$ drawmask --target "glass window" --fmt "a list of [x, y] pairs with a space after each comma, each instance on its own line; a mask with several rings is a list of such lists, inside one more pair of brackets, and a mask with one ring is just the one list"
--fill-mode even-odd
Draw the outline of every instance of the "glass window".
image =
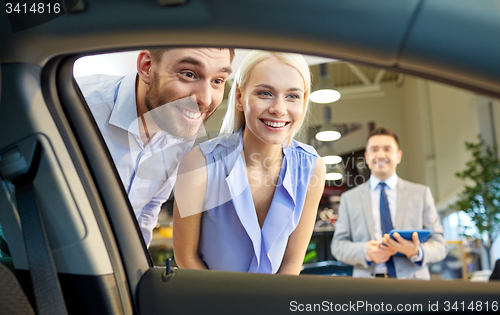
[[[305, 56], [312, 75], [312, 92], [327, 89], [339, 91], [341, 97], [335, 101], [321, 101], [311, 96], [310, 114], [302, 131], [296, 135], [295, 139], [313, 147], [326, 164], [326, 178], [324, 192], [320, 200], [314, 231], [304, 259], [304, 274], [352, 275], [352, 268], [347, 263], [338, 261], [330, 250], [332, 237], [338, 228], [340, 198], [343, 193], [368, 182], [372, 169], [378, 166], [365, 159], [365, 149], [369, 134], [378, 127], [386, 127], [397, 135], [402, 155], [400, 162], [380, 153], [378, 163], [395, 163], [397, 175], [400, 179], [429, 187], [434, 201], [426, 200], [408, 206], [422, 207], [424, 202], [435, 205], [448, 243], [449, 252], [445, 259], [430, 267], [432, 279], [471, 278], [474, 271], [488, 268], [487, 260], [494, 262], [500, 252], [498, 241], [492, 244], [489, 257], [477, 242], [471, 242], [462, 235], [464, 225], [474, 225], [467, 214], [456, 211], [455, 204], [466, 183], [455, 174], [464, 170], [472, 157], [465, 142], [477, 143], [479, 133], [490, 147], [497, 145], [500, 138], [500, 101], [458, 88], [408, 75], [337, 60]], [[181, 115], [172, 115], [163, 127], [160, 116], [172, 114], [167, 105], [159, 110], [155, 104], [172, 104], [189, 121], [198, 119], [199, 112], [187, 110], [177, 99], [188, 99], [183, 95], [175, 96], [176, 90], [170, 88], [167, 76], [160, 71], [169, 64], [164, 60], [156, 65], [158, 73], [145, 75], [136, 73], [150, 66], [146, 62], [153, 62], [154, 54], [141, 65], [139, 51], [84, 57], [75, 62], [74, 75], [108, 147], [137, 218], [155, 265], [164, 265], [167, 258], [174, 258], [172, 248], [174, 195], [171, 191], [175, 183], [177, 166], [189, 150], [210, 139], [215, 139], [228, 108], [228, 97], [237, 69], [249, 51], [237, 49], [232, 65], [232, 73], [222, 66], [209, 73], [201, 71], [192, 60], [184, 60], [189, 66], [176, 69], [176, 80], [204, 80], [210, 75], [209, 87], [221, 95], [210, 108], [211, 117], [205, 120], [199, 129], [185, 137], [174, 132], [191, 132], [180, 123]], [[328, 131], [337, 140], [323, 141], [318, 135]]]

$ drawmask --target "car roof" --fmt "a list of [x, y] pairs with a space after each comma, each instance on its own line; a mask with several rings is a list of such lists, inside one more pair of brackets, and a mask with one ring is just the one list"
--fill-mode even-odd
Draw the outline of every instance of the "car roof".
[[210, 1], [192, 0], [176, 6], [162, 6], [154, 1], [125, 0], [119, 1], [102, 0], [98, 1], [86, 1], [83, 10], [68, 13], [42, 25], [13, 33], [8, 14], [3, 13], [0, 17], [0, 56], [2, 63], [25, 62], [42, 66], [51, 58], [59, 55], [94, 53], [165, 45], [176, 46], [207, 46], [255, 48], [287, 50], [358, 62], [434, 79], [498, 97], [500, 93], [500, 5], [498, 1], [437, 0], [429, 1], [412, 0], [404, 1], [381, 0], [377, 1], [356, 0], [340, 1], [300, 1], [278, 0], [231, 1], [217, 0]]

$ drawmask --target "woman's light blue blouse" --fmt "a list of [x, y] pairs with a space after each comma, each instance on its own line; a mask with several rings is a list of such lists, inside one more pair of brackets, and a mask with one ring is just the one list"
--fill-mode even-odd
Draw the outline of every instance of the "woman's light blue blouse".
[[298, 225], [304, 204], [310, 179], [314, 170], [317, 154], [313, 147], [293, 140], [289, 147], [283, 146], [284, 157], [279, 178], [268, 214], [261, 229], [259, 225], [242, 155], [243, 142], [240, 132], [217, 138], [198, 145], [206, 158], [208, 178], [204, 207], [201, 222], [200, 239], [198, 253], [209, 269], [218, 270], [260, 273], [275, 273], [279, 270], [286, 248], [289, 236]]

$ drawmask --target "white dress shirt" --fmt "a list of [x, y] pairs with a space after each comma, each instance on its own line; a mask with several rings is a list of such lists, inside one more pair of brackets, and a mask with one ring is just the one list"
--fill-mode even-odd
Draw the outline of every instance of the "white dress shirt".
[[[371, 204], [374, 227], [374, 235], [376, 240], [380, 240], [383, 236], [381, 227], [380, 204], [380, 200], [381, 186], [378, 184], [383, 181], [372, 175], [369, 180], [371, 199]], [[397, 174], [395, 173], [384, 181], [387, 185], [385, 192], [387, 196], [390, 214], [393, 227], [396, 221], [397, 190], [398, 178]], [[386, 263], [380, 263], [376, 265], [375, 272], [377, 274], [382, 274], [387, 272]], [[423, 260], [423, 253], [419, 245], [419, 252], [418, 257], [413, 261], [416, 262]], [[367, 254], [365, 248], [365, 256], [369, 262], [370, 261]]]
[[[381, 188], [378, 184], [382, 181], [376, 177], [372, 175], [369, 180], [371, 196], [371, 200], [372, 212], [374, 227], [374, 235], [376, 240], [380, 240], [383, 236], [381, 228], [380, 207], [380, 198]], [[385, 190], [388, 199], [389, 209], [392, 223], [394, 227], [396, 220], [397, 190], [398, 177], [396, 173], [384, 181], [387, 186]]]
[[139, 133], [139, 121], [137, 116], [136, 97], [135, 89], [137, 72], [135, 71], [123, 77], [103, 75], [95, 75], [76, 79], [96, 122], [107, 145], [130, 201], [145, 241], [149, 247], [152, 237], [152, 231], [156, 225], [161, 206], [168, 198], [175, 183], [178, 165], [183, 156], [189, 151], [195, 141], [181, 140], [173, 137], [165, 131], [156, 132], [150, 139], [148, 143], [144, 146]]

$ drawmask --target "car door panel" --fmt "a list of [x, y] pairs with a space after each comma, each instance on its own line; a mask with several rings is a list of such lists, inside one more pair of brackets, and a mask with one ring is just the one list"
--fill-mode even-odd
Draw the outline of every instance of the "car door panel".
[[[399, 67], [419, 72], [426, 72], [437, 77], [447, 78], [449, 81], [460, 82], [465, 86], [473, 85], [482, 90], [481, 92], [496, 96], [500, 95], [500, 65], [497, 61], [500, 50], [500, 7], [499, 1], [480, 1], [471, 6], [471, 2], [466, 0], [442, 0], [438, 1], [424, 1], [419, 13], [412, 27], [401, 53]], [[451, 36], [456, 33], [461, 36]], [[490, 94], [493, 90], [497, 94]]]
[[[8, 76], [10, 80], [2, 80], [2, 91], [10, 91], [2, 96], [0, 108], [0, 131], [2, 135], [0, 142], [0, 188], [0, 219], [18, 278], [33, 303], [31, 290], [30, 269], [26, 256], [26, 250], [18, 214], [16, 195], [12, 182], [16, 177], [29, 169], [33, 159], [34, 147], [39, 146], [41, 151], [38, 170], [33, 181], [34, 189], [39, 201], [38, 211], [40, 212], [56, 267], [68, 309], [73, 310], [91, 310], [98, 313], [107, 314], [124, 313], [127, 304], [121, 300], [129, 294], [124, 284], [118, 284], [108, 252], [110, 248], [105, 244], [91, 204], [95, 204], [89, 198], [58, 129], [46, 104], [41, 87], [41, 68], [32, 65], [12, 64], [2, 66], [2, 74]], [[93, 299], [94, 303], [89, 303], [86, 299]]]
[[[467, 305], [481, 301], [497, 302], [500, 291], [500, 283], [463, 283], [440, 281], [421, 281], [386, 279], [366, 279], [345, 277], [294, 276], [255, 274], [230, 272], [191, 270], [177, 269], [168, 278], [165, 274], [165, 268], [152, 268], [143, 275], [136, 294], [138, 314], [156, 314], [168, 311], [169, 314], [286, 314], [297, 311], [307, 311], [308, 304], [316, 311], [321, 311], [364, 314], [373, 312], [367, 304], [378, 307], [380, 313], [389, 313], [396, 312], [398, 307], [413, 307], [413, 309], [401, 309], [399, 313], [419, 314], [432, 311], [429, 306], [438, 300], [438, 311], [443, 312], [447, 309], [443, 301], [456, 301], [463, 302]], [[381, 307], [382, 303], [386, 306], [382, 311]], [[391, 305], [390, 311], [387, 305]]]
[[[394, 1], [346, 0], [326, 1], [322, 0], [290, 1], [286, 0], [239, 2], [224, 0], [197, 0], [187, 1], [177, 6], [163, 6], [152, 0], [145, 5], [142, 0], [123, 0], [119, 6], [112, 0], [88, 1], [88, 10], [68, 14], [36, 27], [36, 36], [32, 36], [35, 28], [13, 34], [6, 30], [1, 34], [10, 45], [19, 42], [38, 48], [37, 52], [22, 55], [23, 60], [36, 64], [45, 63], [48, 56], [54, 56], [63, 51], [105, 50], [109, 47], [119, 48], [140, 47], [169, 44], [173, 45], [230, 46], [271, 48], [279, 46], [283, 49], [299, 50], [307, 53], [308, 47], [314, 47], [314, 53], [330, 55], [332, 51], [340, 58], [356, 57], [359, 61], [375, 62], [389, 66], [394, 65], [405, 37], [422, 0]], [[20, 56], [0, 48], [0, 53], [6, 62], [20, 61]], [[319, 22], [318, 17], [328, 14], [328, 19]], [[66, 41], [59, 41], [56, 37], [65, 37]], [[107, 37], [105, 32], [113, 33], [113, 37]], [[123, 14], [127, 14], [127, 24], [123, 19]], [[85, 32], [80, 31], [81, 25], [85, 25]], [[58, 47], [52, 45], [57, 41]]]
[[[482, 0], [472, 11], [466, 1], [436, 0], [393, 1], [389, 0], [291, 1], [287, 0], [242, 2], [218, 0], [190, 0], [177, 7], [162, 7], [155, 1], [126, 0], [118, 2], [111, 0], [89, 1], [87, 9], [79, 13], [68, 14], [35, 28], [13, 34], [9, 29], [7, 16], [2, 12], [0, 55], [2, 59], [2, 97], [0, 105], [0, 151], [8, 149], [27, 137], [37, 137], [52, 154], [48, 159], [49, 178], [61, 189], [53, 195], [64, 199], [58, 204], [77, 230], [67, 239], [53, 231], [58, 227], [56, 212], [44, 211], [54, 245], [62, 256], [58, 258], [59, 277], [70, 311], [77, 313], [132, 313], [145, 314], [160, 313], [183, 314], [199, 313], [218, 314], [277, 314], [294, 312], [292, 302], [323, 305], [323, 300], [344, 306], [358, 300], [373, 303], [420, 303], [427, 312], [430, 302], [438, 301], [443, 312], [443, 301], [497, 301], [500, 291], [497, 283], [481, 284], [449, 282], [412, 282], [381, 279], [357, 279], [330, 277], [262, 275], [210, 271], [176, 270], [173, 276], [164, 275], [164, 270], [152, 266], [125, 193], [103, 141], [83, 99], [72, 79], [72, 65], [78, 54], [158, 46], [232, 46], [296, 51], [360, 62], [430, 78], [494, 95], [500, 95], [498, 23], [498, 1]], [[8, 184], [1, 179], [0, 222], [10, 222], [6, 232], [18, 274], [28, 292], [30, 284], [19, 225]], [[90, 241], [89, 230], [97, 242], [95, 249]], [[44, 201], [44, 209], [51, 206], [50, 197]], [[445, 11], [450, 11], [452, 18], [447, 21]], [[462, 29], [463, 37], [457, 36], [456, 29]]]

